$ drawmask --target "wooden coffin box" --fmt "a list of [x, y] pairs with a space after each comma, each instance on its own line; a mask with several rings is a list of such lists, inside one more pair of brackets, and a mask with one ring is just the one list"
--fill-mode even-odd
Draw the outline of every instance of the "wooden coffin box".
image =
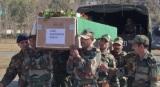
[[36, 46], [39, 48], [52, 48], [63, 49], [67, 49], [71, 46], [69, 45], [75, 44], [76, 28], [76, 20], [75, 18], [65, 17], [53, 17], [48, 19], [42, 18], [44, 17], [39, 17], [37, 20], [36, 27], [37, 33], [37, 37]]

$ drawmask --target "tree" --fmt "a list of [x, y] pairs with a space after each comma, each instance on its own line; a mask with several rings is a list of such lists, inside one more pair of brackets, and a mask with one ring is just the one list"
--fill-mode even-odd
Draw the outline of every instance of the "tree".
[[[27, 31], [29, 32], [32, 27], [33, 22], [35, 21], [38, 14], [38, 13], [47, 9], [49, 9], [53, 11], [60, 11], [62, 10], [68, 12], [73, 9], [75, 11], [77, 7], [81, 4], [86, 4], [87, 1], [90, 1], [88, 0], [0, 0], [1, 6], [1, 7], [4, 11], [5, 15], [1, 16], [1, 22], [0, 26], [3, 27], [0, 29], [4, 29], [4, 30], [9, 28], [15, 30], [20, 29], [20, 30], [25, 32]], [[146, 5], [148, 8], [151, 15], [151, 18], [156, 19], [158, 22], [160, 18], [159, 13], [160, 15], [160, 8], [159, 4], [157, 4], [159, 0], [90, 0], [91, 1], [97, 1], [99, 5], [100, 4], [135, 4], [139, 3], [138, 4], [143, 1], [144, 2], [140, 4], [142, 5]]]

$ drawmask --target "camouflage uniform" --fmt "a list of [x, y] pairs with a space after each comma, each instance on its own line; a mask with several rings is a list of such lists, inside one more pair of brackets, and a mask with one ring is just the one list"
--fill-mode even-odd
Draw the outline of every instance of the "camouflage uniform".
[[136, 56], [135, 66], [134, 79], [132, 86], [133, 87], [156, 87], [153, 85], [156, 81], [157, 83], [158, 78], [157, 80], [158, 76], [158, 71], [157, 62], [156, 60], [152, 55], [147, 49], [147, 48], [149, 45], [149, 41], [148, 37], [147, 37], [144, 35], [136, 35], [134, 39], [133, 40], [133, 46], [132, 46], [135, 52], [138, 56]]
[[7, 69], [6, 73], [3, 78], [1, 82], [6, 86], [12, 81], [17, 74], [18, 74], [19, 78], [18, 87], [51, 87], [48, 85], [50, 85], [49, 81], [51, 77], [50, 70], [49, 62], [48, 58], [49, 58], [47, 54], [46, 56], [43, 52], [39, 51], [35, 52], [31, 49], [29, 47], [28, 49], [24, 51], [20, 51], [19, 53], [12, 57], [11, 61], [8, 68]]
[[[51, 63], [52, 60], [50, 56], [49, 51], [43, 49], [43, 50], [36, 49], [36, 51], [33, 50], [32, 52], [31, 50], [29, 54], [31, 59], [30, 68], [28, 68], [29, 72], [29, 75], [25, 77], [28, 79], [29, 86], [27, 87], [50, 87], [51, 85], [51, 72], [52, 64], [51, 66], [52, 61]], [[27, 65], [26, 66], [27, 68]]]
[[120, 82], [120, 87], [125, 87], [126, 85], [126, 80], [124, 78], [124, 72], [125, 74], [124, 70], [125, 71], [124, 67], [125, 63], [124, 57], [126, 54], [126, 52], [122, 51], [123, 47], [123, 39], [120, 37], [118, 37], [114, 39], [114, 42], [112, 46], [113, 46], [113, 51], [112, 49], [111, 53], [114, 57], [116, 62], [116, 67], [118, 70], [117, 71], [117, 75]]
[[113, 51], [111, 51], [112, 54], [116, 60], [115, 59], [117, 68], [123, 68], [125, 64], [125, 58], [124, 57], [128, 54], [124, 51], [123, 51], [119, 54], [118, 54]]
[[[108, 67], [111, 68], [115, 67], [114, 64], [115, 61], [113, 55], [112, 55], [107, 51], [109, 50], [105, 50], [105, 51], [101, 53], [101, 66], [103, 64], [107, 69]], [[105, 71], [100, 72], [102, 71], [97, 70], [99, 77], [98, 76], [98, 81], [99, 81], [107, 80], [108, 82], [108, 72], [103, 72]]]
[[144, 57], [143, 59], [137, 58], [136, 60], [135, 67], [135, 71], [134, 75], [135, 77], [133, 83], [133, 87], [151, 87], [151, 86], [153, 79], [156, 75], [157, 71], [157, 67], [155, 58], [148, 52], [146, 52]]
[[71, 55], [70, 57], [67, 64], [67, 69], [69, 73], [71, 73], [74, 80], [73, 85], [73, 87], [83, 87], [85, 85], [91, 85], [91, 87], [96, 87], [96, 71], [98, 67], [98, 66], [100, 63], [100, 57], [101, 59], [100, 51], [96, 48], [92, 47], [94, 48], [92, 48], [89, 50], [84, 49], [80, 49], [79, 51], [81, 58], [73, 58], [73, 60]]
[[124, 57], [127, 53], [123, 51], [119, 54], [115, 53], [117, 52], [112, 51], [111, 52], [114, 57], [116, 61], [116, 67], [118, 68], [118, 72], [117, 72], [119, 79], [120, 83], [120, 87], [126, 87], [126, 82], [128, 82], [124, 79], [123, 78], [125, 74], [125, 69], [124, 64], [125, 66], [125, 61]]
[[132, 87], [132, 83], [134, 79], [135, 65], [136, 56], [137, 56], [134, 52], [131, 52], [127, 53], [128, 54], [124, 57], [125, 61], [125, 67], [124, 65], [125, 69], [125, 75], [128, 79], [127, 82], [127, 87]]
[[56, 86], [54, 87], [67, 87], [67, 83], [66, 78], [68, 75], [66, 71], [66, 64], [69, 57], [69, 50], [65, 50], [67, 51], [54, 51], [53, 56], [52, 54], [53, 62], [53, 72], [54, 76], [53, 80], [55, 81], [51, 81], [55, 83], [51, 83]]
[[158, 55], [156, 58], [155, 56], [156, 61], [156, 65], [155, 69], [157, 69], [153, 72], [153, 76], [154, 74], [157, 78], [157, 81], [152, 81], [151, 83], [151, 87], [160, 87], [160, 59]]
[[[101, 57], [102, 63], [106, 63], [108, 67], [109, 72], [108, 73], [108, 78], [107, 78], [111, 87], [119, 87], [119, 82], [118, 78], [116, 74], [116, 73], [115, 71], [113, 76], [113, 72], [110, 72], [111, 69], [111, 71], [115, 69], [116, 69], [116, 61], [113, 55], [107, 50], [105, 50], [105, 51], [101, 53]], [[101, 75], [100, 78], [102, 78]]]

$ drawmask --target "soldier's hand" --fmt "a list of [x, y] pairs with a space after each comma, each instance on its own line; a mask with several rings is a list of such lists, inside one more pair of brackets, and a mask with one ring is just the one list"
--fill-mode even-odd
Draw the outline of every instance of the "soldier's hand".
[[104, 65], [106, 64], [102, 64], [99, 66], [99, 70], [103, 72], [107, 72], [108, 66]]
[[0, 82], [0, 87], [4, 87], [5, 86], [1, 83]]
[[79, 58], [80, 56], [79, 52], [76, 46], [74, 45], [73, 44], [70, 48], [70, 55], [74, 58]]

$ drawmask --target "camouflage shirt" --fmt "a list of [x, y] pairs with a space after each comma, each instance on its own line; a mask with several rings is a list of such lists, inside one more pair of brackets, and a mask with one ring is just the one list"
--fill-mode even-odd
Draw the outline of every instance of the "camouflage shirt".
[[59, 75], [64, 75], [65, 76], [67, 74], [66, 69], [66, 64], [69, 57], [69, 50], [64, 50], [66, 51], [54, 51], [52, 55], [53, 61], [53, 70], [54, 74]]
[[[116, 61], [113, 55], [107, 50], [106, 50], [101, 53], [101, 57], [102, 63], [103, 63], [107, 64], [108, 68], [108, 73], [107, 80], [108, 80], [111, 87], [119, 87], [119, 81], [117, 77], [116, 70]], [[101, 75], [100, 78], [102, 78]]]
[[97, 48], [93, 48], [89, 50], [81, 49], [79, 51], [81, 58], [69, 58], [67, 65], [67, 69], [69, 73], [73, 73], [74, 74], [74, 78], [80, 80], [90, 79], [94, 79], [96, 76], [96, 70], [97, 70], [99, 63], [100, 65], [100, 60], [101, 56], [100, 52]]
[[[104, 64], [107, 67], [108, 70], [110, 70], [116, 68], [116, 62], [115, 62], [114, 56], [108, 50], [104, 50], [103, 52], [101, 52], [101, 64]], [[108, 79], [107, 77], [109, 76], [109, 77], [112, 77], [112, 76], [109, 76], [110, 75], [110, 72], [107, 72], [107, 75], [109, 73], [109, 75], [107, 76], [104, 75], [104, 72], [99, 72], [99, 80], [102, 80], [102, 79]]]
[[153, 74], [154, 72], [153, 76], [154, 74], [157, 78], [154, 79], [156, 80], [151, 82], [151, 87], [160, 87], [160, 60], [159, 56], [155, 56], [156, 62], [156, 67], [154, 68], [157, 70], [154, 70]]
[[118, 54], [113, 51], [111, 51], [111, 52], [114, 57], [116, 61], [116, 64], [117, 68], [120, 68], [124, 66], [125, 62], [124, 55], [125, 57], [127, 53], [124, 51], [122, 51], [122, 52]]
[[103, 51], [105, 52], [101, 52], [101, 61], [106, 63], [109, 68], [116, 68], [116, 62], [114, 56], [109, 52], [108, 51], [108, 50]]
[[[19, 78], [19, 82], [18, 86], [21, 87], [49, 87], [49, 83], [48, 83], [50, 79], [51, 78], [50, 73], [50, 69], [49, 56], [43, 52], [41, 51], [36, 51], [36, 52], [31, 49], [28, 49], [24, 51], [20, 51], [19, 53], [12, 57], [11, 61], [8, 68], [7, 69], [6, 73], [3, 78], [1, 82], [6, 86], [14, 79], [17, 74], [18, 74]], [[48, 82], [46, 82], [47, 80]]]
[[146, 55], [142, 58], [140, 58], [137, 56], [138, 58], [136, 60], [135, 67], [135, 71], [134, 76], [135, 78], [133, 82], [133, 87], [142, 87], [143, 84], [143, 87], [151, 87], [152, 81], [154, 81], [154, 78], [157, 77], [157, 67], [155, 58], [147, 51], [145, 54]]
[[116, 61], [116, 66], [118, 69], [117, 73], [119, 77], [120, 76], [124, 76], [125, 72], [126, 71], [124, 65], [125, 67], [126, 61], [125, 63], [125, 58], [123, 57], [125, 57], [127, 53], [124, 51], [123, 51], [120, 53], [119, 54], [113, 51], [111, 51], [111, 52], [114, 57]]
[[124, 65], [126, 72], [125, 70], [125, 75], [128, 77], [134, 77], [135, 67], [135, 63], [137, 55], [133, 52], [130, 52], [128, 53], [127, 54], [124, 58], [125, 60], [125, 65]]

